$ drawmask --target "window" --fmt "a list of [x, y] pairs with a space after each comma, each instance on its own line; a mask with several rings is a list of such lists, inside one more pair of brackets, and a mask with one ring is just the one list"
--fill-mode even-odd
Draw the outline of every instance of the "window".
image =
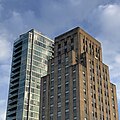
[[75, 72], [76, 68], [75, 64], [73, 67], [73, 72]]
[[61, 77], [59, 77], [58, 80], [58, 85], [62, 84], [61, 83]]
[[83, 46], [83, 51], [85, 51], [85, 46]]
[[85, 72], [83, 70], [83, 77], [85, 77]]
[[62, 48], [61, 47], [61, 44], [58, 44], [58, 49]]
[[68, 57], [65, 57], [65, 63], [67, 66], [68, 62]]
[[58, 95], [58, 102], [61, 102], [61, 95]]
[[71, 46], [71, 50], [74, 50], [74, 46], [72, 44]]
[[69, 76], [70, 75], [66, 74], [65, 79], [66, 82], [70, 81], [69, 80]]
[[73, 73], [73, 79], [77, 78], [76, 77], [76, 73], [74, 71]]
[[65, 93], [65, 100], [68, 100], [69, 98], [69, 92], [67, 93]]
[[59, 116], [57, 116], [57, 120], [61, 120], [61, 115]]
[[54, 73], [51, 73], [51, 79], [54, 79]]
[[53, 96], [54, 94], [54, 89], [51, 89], [50, 91], [50, 95]]
[[62, 93], [61, 92], [61, 86], [59, 86], [58, 89], [58, 94]]
[[73, 37], [72, 39], [71, 37], [71, 43], [75, 42], [74, 41]]
[[76, 107], [76, 99], [73, 99], [73, 107]]
[[32, 76], [34, 76], [40, 78], [42, 76], [40, 74], [33, 72], [32, 71]]
[[50, 114], [53, 114], [53, 106], [51, 106], [50, 109]]
[[64, 44], [65, 47], [67, 45], [67, 41], [65, 41]]
[[51, 71], [54, 71], [54, 64], [52, 64], [51, 67]]
[[61, 107], [60, 105], [57, 109], [58, 113], [59, 112], [61, 111]]
[[67, 48], [65, 48], [64, 50], [65, 54], [67, 52]]
[[50, 98], [50, 104], [51, 106], [54, 102], [54, 98], [52, 98], [54, 97]]
[[114, 113], [113, 112], [113, 116], [116, 117], [116, 114]]
[[58, 57], [61, 53], [61, 51], [58, 51]]
[[58, 64], [58, 69], [61, 69], [61, 64]]
[[65, 120], [68, 120], [69, 118], [69, 111], [65, 112]]
[[68, 91], [69, 91], [69, 84], [67, 84], [69, 83], [65, 84], [65, 90]]
[[96, 102], [95, 104], [95, 109], [96, 107]]
[[65, 105], [65, 109], [69, 109], [69, 102], [66, 102]]
[[58, 102], [58, 107], [61, 107], [61, 102]]
[[62, 115], [61, 114], [61, 112], [58, 112], [58, 116]]
[[85, 100], [84, 98], [84, 103], [87, 104], [86, 98]]
[[85, 39], [83, 39], [83, 43], [85, 43]]
[[84, 94], [86, 95], [86, 89], [83, 89]]
[[77, 115], [77, 111], [76, 108], [74, 109], [73, 110], [74, 117], [78, 116]]
[[53, 120], [53, 114], [50, 114], [50, 120]]
[[61, 69], [59, 69], [58, 72], [58, 76], [61, 76]]
[[76, 90], [73, 90], [73, 98], [76, 97]]
[[58, 64], [61, 64], [61, 59], [59, 59], [58, 62]]
[[51, 87], [54, 87], [54, 81], [51, 81]]
[[97, 119], [97, 112], [95, 112], [95, 116]]
[[76, 88], [76, 81], [73, 81], [73, 89]]
[[93, 87], [95, 91], [95, 84]]
[[44, 81], [43, 86], [43, 90], [47, 89], [46, 88], [46, 81]]
[[111, 92], [113, 93], [113, 88], [111, 88]]
[[87, 107], [84, 108], [85, 114], [87, 114]]
[[68, 73], [69, 71], [69, 67], [65, 67], [65, 73]]

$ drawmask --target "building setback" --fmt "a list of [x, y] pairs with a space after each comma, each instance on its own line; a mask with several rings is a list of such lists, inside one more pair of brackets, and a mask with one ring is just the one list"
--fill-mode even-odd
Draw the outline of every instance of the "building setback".
[[13, 53], [12, 61], [11, 74], [9, 89], [8, 101], [6, 117], [6, 120], [39, 120], [39, 115], [40, 97], [40, 86], [41, 76], [43, 76], [47, 74], [47, 70], [48, 58], [49, 60], [52, 56], [53, 58], [53, 40], [50, 39], [46, 37], [33, 29], [26, 33], [19, 36], [19, 38], [14, 42]]
[[99, 42], [83, 30], [81, 28], [77, 27], [55, 38], [54, 57], [53, 59], [49, 60], [48, 65], [48, 75], [43, 77], [42, 76], [41, 85], [41, 99], [40, 104], [41, 102], [40, 113], [40, 120], [118, 120], [118, 111], [116, 91], [116, 86], [110, 82], [109, 71], [108, 66], [103, 63], [102, 60], [102, 52], [101, 43]]

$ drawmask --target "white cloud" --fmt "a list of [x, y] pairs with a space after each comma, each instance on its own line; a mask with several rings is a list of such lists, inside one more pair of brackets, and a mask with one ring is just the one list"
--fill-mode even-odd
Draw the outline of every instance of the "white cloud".
[[113, 4], [113, 5], [100, 6], [99, 8], [101, 11], [100, 20], [102, 27], [101, 25], [102, 32], [103, 30], [104, 35], [106, 35], [108, 40], [114, 42], [116, 42], [120, 36], [119, 30], [120, 28], [120, 21], [119, 23], [120, 19], [120, 5]]
[[2, 12], [3, 8], [1, 4], [0, 5], [0, 12]]
[[79, 5], [81, 2], [81, 0], [70, 0], [71, 4], [75, 5]]
[[91, 17], [92, 24], [93, 26], [95, 25], [97, 26], [96, 29], [99, 28], [99, 33], [97, 33], [97, 39], [100, 40], [101, 40], [102, 44], [103, 52], [103, 56], [105, 64], [108, 64], [106, 65], [110, 66], [110, 74], [111, 82], [112, 82], [116, 85], [117, 89], [117, 97], [119, 105], [120, 107], [120, 43], [119, 45], [120, 41], [120, 4], [110, 4], [106, 5], [100, 5], [94, 12]]
[[5, 120], [6, 111], [5, 113], [5, 111], [1, 111], [0, 109], [0, 120]]
[[[46, 0], [45, 2], [41, 2], [35, 7], [38, 8], [36, 7], [40, 8], [36, 11], [28, 10], [21, 13], [18, 9], [16, 12], [15, 8], [11, 10], [11, 9], [8, 10], [11, 14], [7, 16], [7, 19], [1, 20], [0, 21], [0, 65], [1, 63], [0, 70], [0, 78], [2, 78], [2, 81], [0, 81], [0, 85], [5, 85], [7, 84], [5, 83], [9, 81], [10, 68], [9, 66], [12, 46], [11, 43], [16, 39], [18, 35], [32, 28], [36, 28], [42, 32], [52, 37], [59, 32], [62, 32], [67, 29], [75, 26], [79, 24], [86, 19], [87, 16], [91, 15], [92, 11], [102, 3], [107, 0], [90, 0], [92, 1], [84, 0], [63, 0], [63, 2], [59, 1], [51, 0], [52, 1]], [[101, 39], [103, 43], [104, 47], [104, 51], [103, 52], [105, 57], [105, 63], [106, 63], [111, 66], [111, 78], [113, 78], [120, 77], [120, 75], [118, 71], [120, 71], [120, 67], [118, 66], [119, 62], [119, 44], [115, 44], [120, 42], [119, 41], [119, 34], [120, 22], [119, 24], [120, 18], [120, 6], [115, 4], [111, 5], [105, 5], [99, 6], [98, 10], [94, 16], [93, 25], [95, 22], [95, 18], [99, 25], [99, 29], [101, 29], [101, 35], [100, 33], [97, 40]], [[4, 9], [1, 5], [0, 8], [0, 12], [5, 10]], [[118, 79], [112, 82], [117, 83]], [[6, 62], [5, 66], [1, 66]], [[0, 114], [4, 114], [4, 112], [0, 112]], [[119, 86], [116, 87], [119, 89]], [[45, 5], [48, 4], [48, 6]], [[116, 40], [115, 42], [113, 41]], [[111, 43], [112, 40], [112, 45]], [[114, 47], [114, 52], [113, 50]], [[1, 117], [0, 120], [2, 119]]]
[[[116, 77], [120, 77], [120, 49], [119, 51], [120, 46], [119, 42], [120, 38], [120, 21], [119, 23], [120, 19], [120, 5], [113, 4], [113, 5], [100, 6], [99, 8], [100, 10], [100, 22], [99, 20], [101, 27], [101, 35], [99, 36], [102, 36], [104, 46], [104, 50], [103, 53], [105, 53], [105, 57], [104, 57], [106, 62], [108, 62], [112, 67], [111, 72], [111, 76], [112, 78]], [[118, 74], [117, 75], [117, 76], [114, 75]]]
[[[8, 87], [9, 80], [10, 68], [10, 64], [11, 60], [10, 59], [12, 55], [11, 56], [12, 52], [11, 51], [12, 47], [11, 49], [11, 44], [9, 40], [10, 37], [7, 36], [9, 36], [6, 31], [7, 30], [1, 29], [0, 34], [0, 79], [1, 77], [0, 82], [0, 86], [1, 88], [0, 89], [4, 87], [2, 86], [8, 85], [5, 87]], [[7, 91], [7, 88], [6, 89]]]
[[6, 100], [0, 100], [0, 120], [5, 120], [5, 116], [6, 114], [5, 107], [7, 106], [4, 106], [6, 102]]
[[[70, 0], [63, 0], [62, 2], [53, 0], [51, 1], [47, 0], [44, 2], [39, 2], [38, 5], [38, 7], [40, 3], [40, 6], [37, 11], [28, 10], [21, 13], [19, 10], [14, 10], [16, 9], [11, 10], [11, 9], [9, 10], [7, 19], [3, 20], [0, 24], [0, 28], [4, 29], [8, 31], [8, 34], [12, 36], [12, 38], [18, 34], [20, 34], [25, 31], [26, 31], [31, 28], [35, 28], [48, 35], [53, 37], [55, 34], [59, 32], [75, 26], [78, 26], [78, 21], [79, 23], [82, 21], [88, 16], [91, 12], [96, 7], [102, 2], [105, 0], [97, 0], [99, 1], [94, 0], [90, 1], [86, 0], [74, 0], [76, 1]], [[47, 6], [46, 8], [46, 4], [50, 4]]]
[[[97, 25], [96, 30], [98, 26], [99, 30], [99, 33], [97, 35], [97, 39], [100, 40], [101, 40], [102, 44], [103, 52], [103, 56], [105, 63], [106, 63], [110, 66], [111, 66], [110, 73], [111, 72], [111, 78], [118, 77], [113, 75], [115, 74], [112, 74], [113, 73], [118, 73], [116, 74], [120, 75], [119, 58], [120, 60], [120, 46], [119, 42], [120, 38], [120, 31], [119, 33], [120, 25], [120, 4], [110, 4], [106, 5], [100, 5], [94, 12], [91, 16], [92, 16], [91, 19], [92, 17], [91, 21], [93, 22], [92, 25]], [[93, 21], [94, 19], [94, 23]]]
[[40, 16], [39, 21], [40, 19], [40, 27], [38, 28], [42, 28], [43, 32], [49, 34], [47, 35], [52, 35], [52, 36], [64, 31], [65, 31], [72, 28], [76, 26], [80, 26], [78, 25], [82, 23], [81, 22], [85, 20], [88, 15], [100, 4], [105, 2], [105, 0], [90, 0], [92, 1], [84, 0], [66, 0], [60, 1], [50, 0], [52, 1], [46, 0], [48, 5], [46, 9], [46, 2], [40, 2], [41, 6], [39, 10], [40, 14], [41, 12]]
[[117, 88], [117, 97], [118, 109], [118, 113], [120, 117], [120, 83], [118, 83], [117, 86], [116, 90]]
[[120, 88], [119, 90], [120, 86], [120, 82], [118, 85], [117, 83], [117, 98], [120, 105]]
[[[3, 78], [1, 79], [0, 80], [0, 88], [2, 86], [8, 85], [9, 84], [10, 76], [10, 65], [8, 64], [4, 65], [0, 65], [0, 72], [1, 70], [0, 74], [0, 78]], [[6, 86], [6, 87], [7, 87], [8, 86]], [[7, 88], [6, 89], [7, 91]]]
[[[118, 101], [120, 101], [120, 80], [119, 82], [120, 76], [120, 49], [119, 51], [120, 46], [119, 42], [120, 38], [120, 5], [112, 4], [114, 5], [109, 5], [100, 7], [101, 11], [101, 14], [100, 19], [102, 32], [104, 39], [102, 39], [107, 41], [105, 45], [106, 47], [105, 51], [102, 52], [107, 52], [104, 54], [108, 56], [107, 59], [104, 60], [109, 63], [112, 67], [111, 71], [110, 69], [111, 77], [113, 79], [111, 79], [117, 86]], [[104, 44], [104, 41], [103, 42]]]
[[0, 105], [4, 104], [5, 102], [6, 101], [2, 99], [1, 101], [0, 99]]
[[118, 54], [115, 58], [116, 63], [120, 65], [120, 54]]
[[0, 36], [0, 63], [6, 61], [4, 60], [8, 60], [9, 57], [10, 59], [11, 53], [11, 46], [10, 42], [8, 42], [4, 36]]

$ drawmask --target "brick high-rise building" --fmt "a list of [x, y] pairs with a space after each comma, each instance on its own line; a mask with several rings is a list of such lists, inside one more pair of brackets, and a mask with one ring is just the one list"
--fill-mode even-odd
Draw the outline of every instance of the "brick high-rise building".
[[77, 27], [77, 28], [71, 30], [55, 38], [54, 57], [53, 59], [49, 60], [48, 71], [48, 75], [42, 78], [41, 85], [41, 99], [40, 116], [40, 120], [118, 120], [118, 109], [117, 102], [116, 89], [115, 85], [110, 82], [109, 71], [108, 66], [102, 62], [102, 52], [101, 43], [99, 42], [83, 30], [81, 28]]
[[8, 103], [7, 109], [6, 120], [39, 120], [39, 115], [40, 97], [40, 86], [41, 76], [43, 76], [47, 74], [47, 65], [48, 59], [50, 59], [53, 55], [53, 40], [50, 39], [45, 36], [39, 32], [38, 32], [33, 29], [26, 33], [19, 36], [19, 38], [14, 42], [13, 53], [12, 65], [11, 70], [11, 74], [9, 90]]

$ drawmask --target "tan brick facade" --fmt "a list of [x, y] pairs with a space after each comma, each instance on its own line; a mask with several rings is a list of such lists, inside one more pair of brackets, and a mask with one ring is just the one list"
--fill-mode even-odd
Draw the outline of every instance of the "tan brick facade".
[[55, 38], [54, 59], [50, 60], [49, 59], [48, 71], [48, 75], [42, 78], [41, 87], [41, 99], [40, 120], [118, 120], [118, 110], [117, 106], [116, 87], [111, 82], [110, 84], [109, 71], [108, 66], [103, 63], [102, 60], [102, 53], [101, 44], [91, 36], [81, 29], [81, 28], [78, 27], [61, 35]]

